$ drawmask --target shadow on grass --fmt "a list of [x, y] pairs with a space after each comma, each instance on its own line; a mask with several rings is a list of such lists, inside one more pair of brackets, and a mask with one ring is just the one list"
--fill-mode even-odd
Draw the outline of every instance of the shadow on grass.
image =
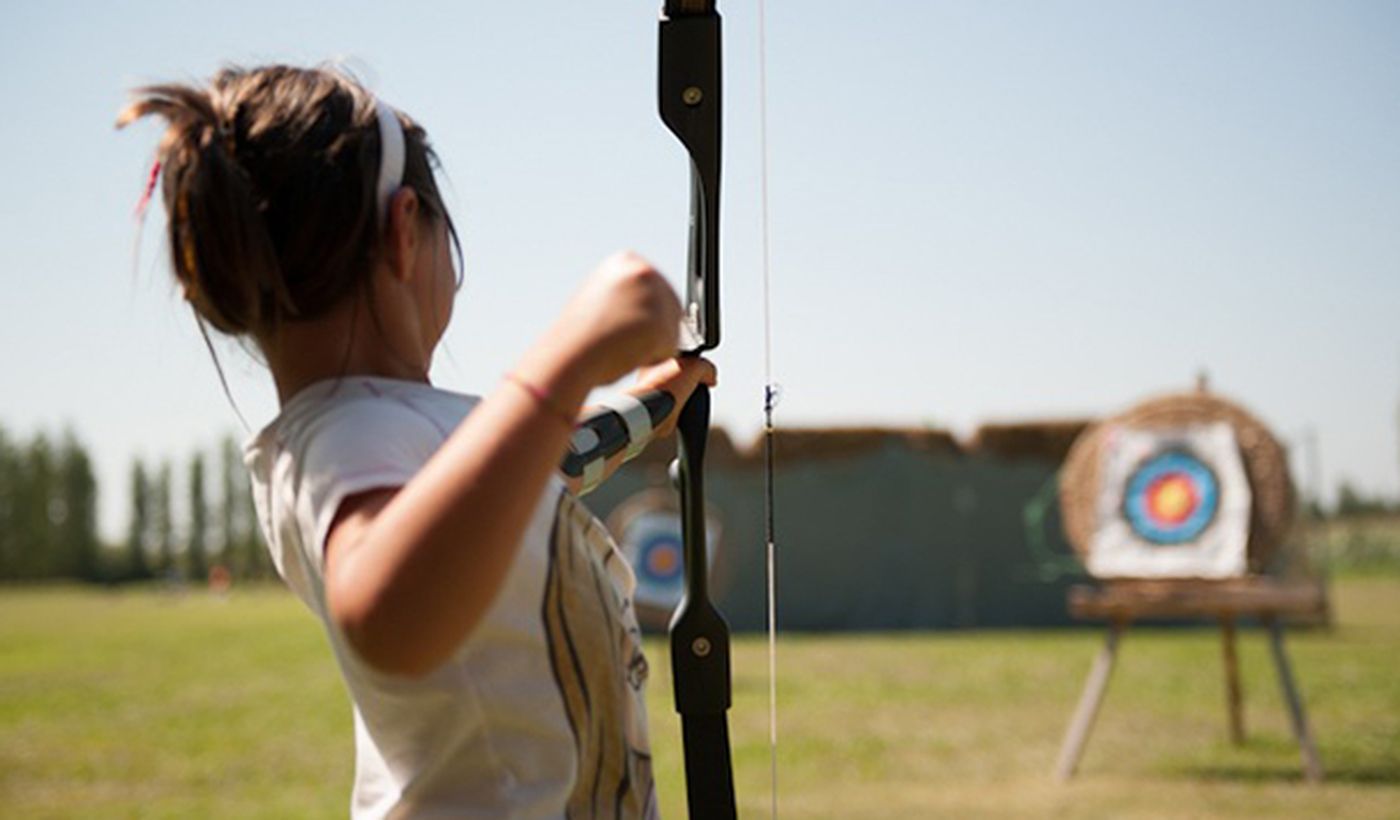
[[[1173, 773], [1179, 776], [1208, 781], [1244, 783], [1265, 783], [1304, 782], [1300, 763], [1290, 766], [1270, 764], [1266, 765], [1201, 765], [1176, 768]], [[1324, 783], [1339, 783], [1357, 785], [1395, 786], [1400, 785], [1400, 765], [1341, 765], [1330, 767], [1323, 758]]]
[[[1301, 754], [1297, 743], [1283, 735], [1253, 735], [1240, 746], [1220, 744], [1202, 752], [1193, 758], [1180, 757], [1165, 764], [1164, 773], [1173, 778], [1212, 782], [1249, 784], [1304, 783]], [[1400, 757], [1392, 747], [1389, 738], [1385, 738], [1385, 745], [1375, 746], [1368, 742], [1358, 746], [1345, 744], [1321, 747], [1323, 783], [1384, 787], [1400, 787]]]

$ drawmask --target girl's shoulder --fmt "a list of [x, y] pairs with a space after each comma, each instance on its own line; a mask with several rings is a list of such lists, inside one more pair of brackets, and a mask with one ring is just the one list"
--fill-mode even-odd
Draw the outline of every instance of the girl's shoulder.
[[381, 461], [388, 456], [397, 463], [426, 461], [479, 401], [477, 397], [440, 389], [424, 383], [377, 377], [353, 376], [321, 381], [304, 388], [285, 403], [277, 417], [247, 441], [244, 448], [245, 462], [254, 475], [269, 475], [276, 460], [289, 458], [303, 469], [309, 466], [328, 467], [327, 461], [353, 466], [356, 462]]

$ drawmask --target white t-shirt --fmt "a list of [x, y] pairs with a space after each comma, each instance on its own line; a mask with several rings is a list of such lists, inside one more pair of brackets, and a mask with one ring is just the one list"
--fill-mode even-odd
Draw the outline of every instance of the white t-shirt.
[[322, 554], [328, 529], [342, 500], [361, 491], [405, 485], [479, 401], [416, 382], [352, 376], [315, 383], [288, 400], [278, 417], [244, 446], [260, 522], [279, 574], [322, 622], [354, 704], [356, 766], [352, 817], [653, 817], [657, 814], [643, 696], [647, 667], [632, 606], [633, 573], [603, 526], [554, 478], [532, 516], [502, 589], [478, 626], [447, 663], [419, 681], [382, 674], [362, 662], [327, 615]]

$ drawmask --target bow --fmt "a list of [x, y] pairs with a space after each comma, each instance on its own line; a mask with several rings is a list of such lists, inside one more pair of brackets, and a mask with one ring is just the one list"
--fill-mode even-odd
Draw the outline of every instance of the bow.
[[[709, 598], [703, 466], [710, 416], [709, 388], [699, 385], [678, 417], [678, 455], [674, 474], [680, 491], [686, 592], [671, 621], [670, 636], [675, 706], [681, 717], [688, 808], [690, 818], [735, 818], [736, 812], [727, 713], [731, 700], [729, 626]], [[666, 0], [659, 25], [659, 107], [662, 120], [685, 147], [691, 160], [691, 197], [686, 312], [682, 334], [683, 355], [698, 355], [719, 345], [718, 259], [721, 96], [720, 67], [720, 19], [713, 0]]]

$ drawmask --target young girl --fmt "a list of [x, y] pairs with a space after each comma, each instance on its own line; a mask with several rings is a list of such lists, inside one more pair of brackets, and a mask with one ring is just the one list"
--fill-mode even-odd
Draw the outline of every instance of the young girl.
[[[262, 527], [280, 575], [322, 622], [354, 704], [356, 755], [353, 816], [549, 817], [654, 816], [656, 809], [642, 693], [647, 671], [631, 606], [632, 573], [601, 524], [584, 509], [557, 470], [589, 392], [645, 364], [636, 393], [665, 390], [680, 408], [698, 382], [714, 383], [714, 367], [700, 359], [674, 359], [681, 308], [666, 281], [642, 259], [626, 253], [609, 258], [589, 277], [551, 328], [484, 399], [448, 392], [428, 383], [430, 360], [450, 317], [458, 277], [452, 256], [457, 237], [434, 180], [435, 157], [420, 126], [336, 71], [272, 66], [220, 71], [206, 87], [164, 85], [142, 89], [117, 124], [154, 114], [169, 122], [158, 153], [174, 273], [199, 322], [253, 341], [266, 359], [280, 399], [281, 413], [247, 443], [245, 452]], [[674, 410], [649, 435], [665, 434], [674, 426]]]

